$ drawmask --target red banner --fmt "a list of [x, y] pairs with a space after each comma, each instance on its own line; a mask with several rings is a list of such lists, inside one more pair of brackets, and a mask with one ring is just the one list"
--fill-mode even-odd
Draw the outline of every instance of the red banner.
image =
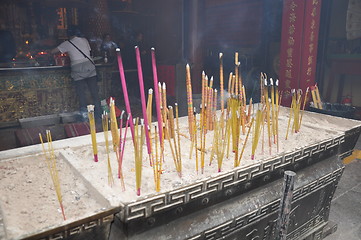
[[319, 23], [319, 19], [321, 4], [321, 0], [284, 0], [282, 24], [281, 49], [280, 57], [279, 88], [284, 91], [283, 96], [282, 105], [289, 106], [291, 101], [290, 93], [291, 89], [298, 89], [300, 88], [304, 90], [315, 82], [315, 78], [317, 54], [317, 46]]
[[319, 24], [320, 16], [321, 4], [321, 0], [307, 0], [306, 3], [305, 11], [304, 28], [302, 52], [302, 56], [301, 75], [298, 88], [300, 88], [304, 91], [310, 86], [315, 84], [315, 78], [317, 57], [318, 41]]

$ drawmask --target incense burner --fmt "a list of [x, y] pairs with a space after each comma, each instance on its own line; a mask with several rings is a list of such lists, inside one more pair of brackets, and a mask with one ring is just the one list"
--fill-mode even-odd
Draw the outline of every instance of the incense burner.
[[[289, 239], [297, 239], [301, 236], [315, 236], [327, 226], [330, 203], [343, 169], [340, 160], [351, 154], [361, 131], [361, 124], [357, 121], [307, 112], [304, 117], [316, 122], [320, 122], [319, 126], [305, 123], [304, 128], [309, 128], [315, 133], [327, 130], [330, 134], [323, 139], [271, 155], [249, 165], [225, 170], [223, 172], [199, 178], [193, 182], [159, 192], [154, 192], [129, 199], [122, 197], [122, 192], [98, 184], [105, 179], [95, 179], [92, 173], [96, 165], [85, 166], [83, 157], [87, 155], [82, 149], [91, 147], [89, 135], [54, 142], [55, 153], [67, 163], [78, 178], [96, 198], [102, 207], [91, 209], [86, 217], [75, 218], [63, 223], [60, 218], [57, 224], [22, 235], [31, 239], [68, 239], [77, 238], [86, 239], [90, 236], [96, 236], [96, 239], [107, 239], [109, 235], [126, 239], [139, 239], [152, 236], [162, 239], [184, 239], [214, 239], [224, 237], [230, 237], [240, 234], [249, 240], [256, 236], [271, 240], [278, 209], [283, 173], [287, 170], [295, 171], [299, 177], [296, 181], [293, 204], [293, 219], [289, 231]], [[37, 145], [22, 149], [21, 154], [17, 150], [2, 151], [0, 163], [18, 158], [23, 155], [37, 157], [41, 151], [41, 147]], [[8, 227], [6, 217], [3, 217], [6, 230]], [[331, 129], [323, 125], [324, 121], [330, 124]], [[2, 212], [7, 211], [2, 204]]]

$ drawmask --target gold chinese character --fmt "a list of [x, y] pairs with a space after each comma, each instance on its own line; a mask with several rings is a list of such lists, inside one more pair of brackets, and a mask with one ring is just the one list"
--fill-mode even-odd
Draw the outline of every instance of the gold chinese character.
[[289, 46], [293, 46], [295, 42], [294, 38], [290, 36], [288, 39], [288, 44]]
[[313, 0], [313, 4], [312, 2], [313, 5], [318, 5], [319, 1], [317, 0]]
[[285, 76], [286, 78], [290, 78], [291, 80], [292, 76], [292, 70], [291, 69], [287, 69], [285, 72]]
[[285, 83], [285, 88], [287, 89], [291, 89], [291, 85], [290, 87], [291, 81], [290, 80], [286, 80]]
[[293, 48], [288, 48], [287, 51], [287, 56], [288, 58], [292, 58], [293, 54]]
[[310, 82], [312, 80], [308, 79], [307, 78], [306, 82]]
[[297, 18], [295, 13], [290, 13], [289, 20], [290, 23], [294, 23], [295, 22]]
[[311, 65], [313, 62], [313, 56], [309, 56], [308, 59], [308, 65]]
[[311, 31], [310, 38], [310, 42], [313, 42], [314, 40], [314, 31]]
[[296, 7], [298, 6], [295, 4], [295, 1], [292, 1], [290, 5], [290, 9], [294, 12]]
[[312, 69], [313, 68], [309, 67], [307, 69], [307, 74], [309, 77], [312, 73]]
[[311, 22], [311, 28], [313, 31], [316, 27], [316, 23], [314, 19], [312, 19]]
[[286, 64], [287, 68], [292, 68], [293, 66], [292, 58], [288, 58], [287, 60], [286, 58]]
[[292, 35], [293, 35], [295, 31], [295, 27], [293, 23], [292, 25], [289, 26], [289, 34]]
[[313, 17], [317, 16], [316, 15], [317, 8], [315, 6], [312, 10], [311, 16]]
[[309, 53], [311, 54], [313, 52], [314, 48], [314, 44], [312, 43], [310, 44], [309, 45]]

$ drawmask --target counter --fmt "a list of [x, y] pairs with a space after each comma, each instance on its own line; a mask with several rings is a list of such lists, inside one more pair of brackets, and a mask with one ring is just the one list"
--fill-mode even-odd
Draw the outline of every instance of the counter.
[[[43, 66], [40, 67], [0, 68], [0, 123], [16, 123], [18, 119], [59, 113], [66, 112], [70, 112], [78, 110], [78, 104], [74, 89], [70, 75], [70, 66]], [[108, 97], [110, 92], [112, 75], [118, 76], [116, 66], [112, 64], [96, 64], [99, 80], [99, 94], [101, 99]]]

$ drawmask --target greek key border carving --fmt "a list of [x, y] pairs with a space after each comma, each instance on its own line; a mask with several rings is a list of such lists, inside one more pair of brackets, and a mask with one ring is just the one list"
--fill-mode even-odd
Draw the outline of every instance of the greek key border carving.
[[[205, 239], [209, 240], [218, 239], [226, 236], [237, 230], [253, 223], [260, 220], [270, 214], [278, 211], [280, 198], [265, 205], [260, 208], [241, 216], [236, 217], [231, 220], [224, 223], [213, 228], [207, 230], [188, 239], [195, 240]], [[337, 181], [343, 171], [343, 167], [335, 171], [324, 176], [294, 191], [294, 195], [293, 202], [297, 201], [304, 197], [332, 182]], [[316, 216], [298, 228], [293, 232], [288, 235], [287, 239], [292, 240], [308, 232], [312, 228], [321, 224], [325, 222], [322, 216]]]
[[259, 176], [264, 175], [281, 168], [291, 165], [304, 159], [325, 151], [329, 149], [335, 148], [345, 141], [345, 135], [340, 135], [340, 136], [309, 146], [297, 150], [293, 152], [288, 152], [270, 159], [265, 160], [261, 163], [244, 168], [237, 168], [218, 176], [215, 178], [208, 178], [200, 182], [176, 190], [151, 197], [129, 204], [125, 204], [124, 211], [121, 211], [120, 218], [125, 222], [136, 219], [149, 217], [153, 214], [178, 205], [182, 205], [192, 200], [201, 198], [209, 194], [223, 190], [223, 189], [247, 182]]
[[65, 231], [50, 234], [43, 238], [38, 239], [41, 240], [55, 240], [66, 239], [67, 237], [79, 234], [83, 232], [86, 232], [92, 229], [100, 226], [106, 223], [113, 221], [114, 217], [114, 213], [109, 215], [105, 216], [79, 225], [68, 229]]

